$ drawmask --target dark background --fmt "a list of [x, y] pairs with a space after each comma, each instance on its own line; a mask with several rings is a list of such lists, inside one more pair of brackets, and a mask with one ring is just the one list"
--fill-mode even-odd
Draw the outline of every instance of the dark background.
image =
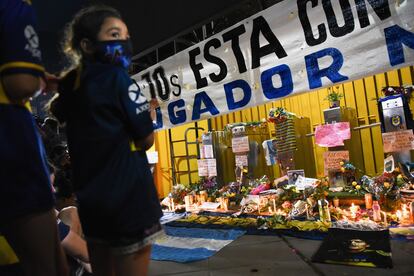
[[102, 3], [107, 4], [118, 9], [121, 13], [128, 26], [133, 42], [135, 54], [149, 52], [155, 47], [163, 45], [167, 41], [191, 31], [212, 19], [216, 18], [223, 15], [233, 9], [252, 1], [230, 0], [181, 0], [177, 1], [165, 0], [152, 0], [146, 1], [128, 0], [110, 0], [98, 1], [76, 0], [57, 1], [47, 0], [34, 0], [33, 5], [37, 13], [38, 19], [38, 29], [43, 52], [43, 57], [46, 67], [49, 72], [56, 72], [62, 69], [64, 65], [59, 52], [59, 42], [62, 36], [65, 24], [70, 21], [72, 17], [79, 9], [94, 3]]

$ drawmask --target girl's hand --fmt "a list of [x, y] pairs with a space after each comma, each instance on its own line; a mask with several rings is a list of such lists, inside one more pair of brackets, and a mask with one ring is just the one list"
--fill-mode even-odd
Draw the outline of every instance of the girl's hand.
[[159, 103], [157, 99], [156, 98], [152, 98], [150, 101], [150, 115], [152, 120], [155, 121], [156, 119], [156, 113], [155, 109], [159, 107]]

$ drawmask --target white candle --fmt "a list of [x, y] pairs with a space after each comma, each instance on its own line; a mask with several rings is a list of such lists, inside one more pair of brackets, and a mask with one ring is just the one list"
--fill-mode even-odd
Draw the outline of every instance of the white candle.
[[402, 219], [402, 214], [401, 210], [397, 210], [396, 215], [399, 221], [403, 220]]
[[387, 220], [387, 216], [386, 212], [381, 211], [382, 215], [383, 213], [384, 219], [384, 225], [387, 226], [388, 225]]
[[356, 216], [356, 214], [359, 208], [359, 206], [358, 205], [354, 205], [354, 203], [352, 203], [350, 209], [351, 213], [351, 217], [352, 219], [356, 219], [357, 214]]
[[407, 204], [402, 204], [402, 216], [404, 220], [410, 220], [410, 213], [407, 207]]
[[188, 195], [187, 194], [184, 198], [186, 211], [189, 211], [190, 209], [190, 196]]

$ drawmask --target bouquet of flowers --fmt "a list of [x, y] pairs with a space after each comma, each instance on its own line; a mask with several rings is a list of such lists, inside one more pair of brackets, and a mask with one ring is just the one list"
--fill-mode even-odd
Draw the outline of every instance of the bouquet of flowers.
[[403, 87], [393, 86], [387, 86], [382, 89], [383, 94], [386, 96], [399, 95], [403, 95], [408, 101], [411, 97], [412, 93], [414, 89], [414, 86], [407, 86]]
[[274, 108], [270, 109], [268, 119], [269, 122], [275, 123], [275, 124], [284, 122], [285, 121], [289, 118], [293, 116], [294, 116], [294, 114], [289, 112], [283, 108], [281, 107], [276, 107], [278, 108]]
[[184, 197], [191, 191], [188, 187], [183, 184], [177, 184], [175, 185], [174, 185], [170, 194], [170, 197], [177, 203], [183, 203], [184, 201]]

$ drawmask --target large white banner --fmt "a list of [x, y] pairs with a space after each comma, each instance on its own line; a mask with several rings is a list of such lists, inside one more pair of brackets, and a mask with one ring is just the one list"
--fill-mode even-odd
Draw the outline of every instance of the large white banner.
[[161, 62], [134, 76], [140, 89], [148, 99], [156, 97], [161, 104], [157, 112], [157, 129], [166, 129], [182, 124], [221, 115], [296, 94], [386, 71], [414, 64], [414, 0], [285, 0]]

